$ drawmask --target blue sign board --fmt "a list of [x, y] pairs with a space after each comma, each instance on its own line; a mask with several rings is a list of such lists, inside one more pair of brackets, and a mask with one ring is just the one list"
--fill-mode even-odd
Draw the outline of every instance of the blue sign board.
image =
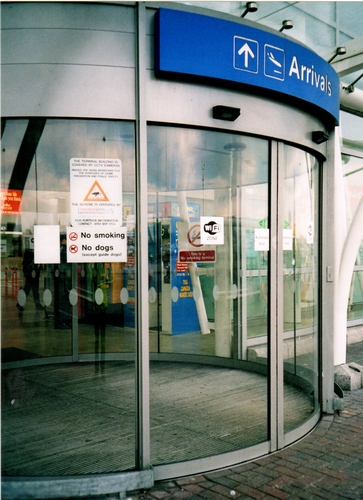
[[171, 307], [172, 335], [182, 334], [196, 332], [200, 332], [200, 326], [195, 302], [193, 294], [193, 289], [190, 275], [188, 270], [178, 272], [177, 266], [178, 254], [178, 223], [180, 219], [176, 217], [171, 217], [171, 237], [170, 241], [171, 251], [171, 288], [178, 290], [178, 301], [171, 301]]
[[337, 125], [339, 119], [340, 87], [339, 77], [329, 63], [304, 46], [281, 35], [262, 30], [246, 24], [184, 11], [164, 8], [160, 8], [156, 14], [155, 53], [155, 71], [157, 76], [184, 76], [206, 78], [243, 84], [274, 92], [312, 104], [332, 117]]

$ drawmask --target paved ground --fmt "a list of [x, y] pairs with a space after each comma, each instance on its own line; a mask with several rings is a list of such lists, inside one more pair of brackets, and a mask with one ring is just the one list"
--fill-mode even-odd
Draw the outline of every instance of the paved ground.
[[[223, 470], [172, 481], [159, 482], [149, 491], [127, 496], [131, 500], [208, 499], [279, 500], [294, 500], [298, 499], [311, 500], [363, 500], [363, 389], [344, 393], [345, 406], [344, 410], [332, 416], [325, 417], [311, 434], [299, 442], [287, 449], [257, 461]], [[348, 347], [347, 362], [354, 362], [363, 365], [363, 342]]]
[[362, 342], [357, 343], [348, 345], [347, 350], [347, 361], [348, 363], [353, 362], [355, 362], [363, 366], [363, 342]]

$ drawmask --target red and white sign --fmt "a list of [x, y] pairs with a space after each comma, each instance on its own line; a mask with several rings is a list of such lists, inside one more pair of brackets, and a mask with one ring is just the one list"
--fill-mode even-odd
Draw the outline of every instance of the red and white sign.
[[177, 259], [176, 266], [176, 271], [179, 273], [184, 273], [189, 271], [189, 268], [187, 263], [182, 263], [178, 260]]
[[7, 189], [1, 189], [1, 198], [0, 202], [1, 206], [1, 211], [2, 215], [21, 215], [21, 210], [22, 192], [21, 190]]
[[188, 243], [193, 247], [194, 247], [198, 248], [203, 246], [201, 242], [200, 235], [201, 234], [200, 229], [200, 225], [201, 224], [198, 223], [194, 224], [188, 229], [187, 236]]
[[216, 262], [216, 254], [215, 250], [197, 250], [193, 251], [181, 250], [179, 253], [179, 261], [182, 263], [201, 263]]
[[209, 245], [206, 247], [201, 240], [201, 227], [199, 222], [180, 222], [178, 228], [178, 247], [179, 245], [178, 259], [181, 264], [196, 263], [201, 263], [216, 262], [216, 252], [214, 248]]

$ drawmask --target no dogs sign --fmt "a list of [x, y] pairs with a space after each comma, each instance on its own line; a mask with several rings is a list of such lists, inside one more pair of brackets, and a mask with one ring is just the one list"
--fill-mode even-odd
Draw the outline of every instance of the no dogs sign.
[[67, 262], [71, 263], [94, 262], [127, 262], [127, 239], [125, 226], [114, 230], [108, 230], [80, 227], [76, 228], [72, 227], [67, 227]]

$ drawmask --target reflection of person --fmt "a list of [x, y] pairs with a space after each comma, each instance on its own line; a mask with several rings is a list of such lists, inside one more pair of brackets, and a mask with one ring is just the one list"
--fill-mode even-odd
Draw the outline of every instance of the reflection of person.
[[55, 328], [60, 329], [66, 329], [71, 327], [71, 308], [69, 300], [69, 293], [71, 289], [71, 277], [70, 266], [67, 262], [67, 244], [66, 235], [62, 234], [60, 239], [61, 243], [60, 250], [60, 263], [57, 270], [55, 268], [55, 295], [54, 299], [55, 311]]
[[170, 283], [170, 265], [171, 267], [170, 258], [170, 243], [168, 240], [165, 245], [163, 245], [161, 249], [163, 266], [164, 268], [164, 283]]
[[169, 231], [167, 227], [163, 227], [162, 230], [162, 242], [161, 253], [164, 270], [164, 283], [170, 283], [171, 281], [170, 273], [171, 269], [171, 262], [170, 239], [170, 235]]
[[102, 296], [98, 301], [96, 297], [96, 308], [94, 322], [95, 344], [95, 354], [96, 358], [95, 367], [96, 372], [98, 372], [100, 368], [102, 374], [104, 372], [106, 347], [105, 342], [107, 320], [106, 319], [106, 311], [108, 304], [107, 290], [108, 286], [108, 281], [106, 271], [103, 264], [96, 264], [92, 270], [93, 283], [95, 291], [101, 290]]
[[[30, 249], [26, 249], [24, 253], [22, 265], [23, 273], [25, 281], [24, 285], [23, 290], [26, 296], [28, 296], [29, 292], [32, 291], [36, 309], [43, 310], [43, 307], [40, 302], [39, 290], [40, 270], [40, 265], [34, 263], [34, 251]], [[20, 311], [24, 311], [24, 307], [17, 302], [16, 306]]]

